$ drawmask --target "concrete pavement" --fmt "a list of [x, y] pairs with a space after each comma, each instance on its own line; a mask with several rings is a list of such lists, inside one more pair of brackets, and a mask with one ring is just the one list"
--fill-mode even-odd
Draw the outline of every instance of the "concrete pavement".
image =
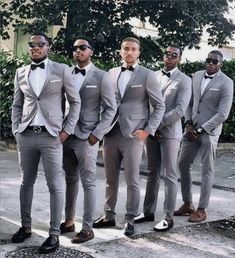
[[[163, 211], [164, 192], [163, 181], [160, 190], [155, 222], [144, 223], [136, 225], [136, 235], [132, 238], [128, 238], [123, 235], [126, 193], [126, 186], [123, 174], [121, 172], [121, 176], [118, 203], [117, 204], [117, 227], [110, 229], [94, 229], [95, 235], [94, 239], [86, 243], [77, 245], [71, 244], [70, 240], [74, 236], [74, 232], [60, 237], [61, 249], [52, 255], [38, 255], [36, 250], [48, 235], [49, 209], [49, 195], [45, 180], [44, 174], [40, 165], [37, 181], [35, 187], [32, 215], [33, 221], [33, 233], [32, 237], [21, 244], [12, 244], [10, 240], [13, 233], [17, 230], [20, 225], [19, 200], [20, 175], [18, 164], [17, 155], [15, 151], [8, 151], [0, 152], [0, 224], [0, 257], [23, 257], [27, 258], [36, 257], [121, 257], [133, 257], [137, 258], [142, 257], [210, 257], [235, 257], [235, 210], [235, 170], [234, 149], [219, 152], [216, 167], [216, 171], [215, 186], [220, 186], [213, 189], [209, 208], [208, 209], [208, 217], [205, 223], [197, 224], [188, 223], [186, 217], [175, 217], [175, 225], [173, 229], [165, 233], [156, 233], [152, 229], [156, 222], [163, 217], [162, 209]], [[105, 177], [103, 167], [97, 167], [97, 201], [95, 218], [99, 217], [103, 213], [103, 209], [105, 189]], [[81, 227], [83, 200], [83, 192], [81, 188], [79, 195], [77, 204], [76, 225], [76, 231], [79, 231]], [[193, 169], [193, 178], [196, 183], [200, 185], [200, 162], [198, 158]], [[142, 210], [142, 206], [145, 192], [146, 176], [140, 176], [141, 196], [140, 213]], [[194, 185], [193, 189], [194, 204], [197, 205], [200, 189], [199, 185]], [[178, 189], [177, 207], [181, 204], [180, 185]], [[222, 219], [226, 220], [222, 223], [217, 221]]]

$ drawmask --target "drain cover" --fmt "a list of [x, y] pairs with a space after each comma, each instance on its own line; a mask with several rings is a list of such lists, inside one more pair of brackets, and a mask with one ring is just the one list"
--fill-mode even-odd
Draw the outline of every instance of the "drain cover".
[[6, 255], [6, 258], [44, 258], [48, 257], [53, 258], [92, 258], [94, 257], [90, 255], [83, 252], [78, 251], [78, 250], [62, 247], [61, 247], [53, 253], [47, 254], [39, 254], [38, 251], [39, 246], [32, 246], [30, 247], [26, 247], [20, 248], [14, 251], [10, 252]]

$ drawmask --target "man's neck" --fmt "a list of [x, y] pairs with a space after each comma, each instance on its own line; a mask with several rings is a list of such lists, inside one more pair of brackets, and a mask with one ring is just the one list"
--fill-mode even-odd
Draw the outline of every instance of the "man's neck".
[[91, 63], [91, 61], [87, 62], [77, 62], [77, 66], [80, 68], [84, 68], [85, 67]]
[[32, 61], [33, 62], [37, 64], [38, 64], [44, 61], [47, 57], [48, 56], [38, 59], [31, 59]]

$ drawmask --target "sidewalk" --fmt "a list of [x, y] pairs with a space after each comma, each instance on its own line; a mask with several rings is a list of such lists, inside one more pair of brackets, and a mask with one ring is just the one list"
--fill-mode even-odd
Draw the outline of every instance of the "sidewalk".
[[[228, 190], [215, 188], [213, 189], [209, 208], [208, 209], [208, 218], [205, 223], [197, 224], [188, 223], [186, 217], [175, 217], [175, 225], [173, 229], [165, 233], [156, 233], [152, 229], [156, 222], [162, 218], [163, 214], [164, 188], [162, 183], [160, 190], [155, 223], [151, 222], [136, 225], [136, 235], [132, 238], [126, 238], [123, 233], [126, 193], [126, 186], [123, 173], [121, 173], [119, 193], [119, 197], [117, 205], [117, 227], [109, 229], [94, 229], [95, 235], [94, 239], [86, 243], [77, 245], [71, 244], [70, 240], [74, 236], [74, 232], [60, 237], [61, 248], [52, 255], [38, 255], [36, 250], [48, 235], [49, 207], [49, 195], [45, 180], [44, 174], [40, 165], [37, 181], [35, 187], [33, 207], [32, 211], [33, 225], [33, 233], [32, 237], [21, 244], [12, 244], [10, 240], [12, 235], [20, 225], [19, 204], [19, 198], [20, 176], [17, 158], [17, 153], [13, 151], [0, 152], [0, 194], [1, 198], [0, 209], [0, 257], [23, 257], [27, 258], [38, 257], [97, 257], [114, 258], [133, 257], [137, 258], [142, 257], [159, 257], [164, 258], [172, 257], [176, 258], [181, 257], [204, 257], [235, 257], [235, 191], [232, 191], [235, 187], [235, 167], [234, 152], [232, 150], [218, 155], [216, 167], [216, 185], [221, 186], [229, 187]], [[103, 167], [97, 167], [97, 202], [95, 219], [103, 213], [103, 209], [105, 189], [105, 177]], [[81, 226], [83, 199], [83, 194], [82, 187], [80, 187], [77, 206], [76, 223], [76, 231], [80, 230]], [[142, 210], [143, 199], [145, 192], [146, 176], [140, 176], [141, 196], [140, 213]], [[193, 178], [195, 182], [199, 182], [200, 172], [200, 163], [196, 162], [193, 172]], [[197, 205], [200, 191], [200, 187], [196, 185], [193, 186], [194, 200], [194, 204]], [[180, 186], [179, 184], [177, 202], [177, 208], [181, 203]], [[227, 219], [223, 223], [216, 222], [222, 219]]]

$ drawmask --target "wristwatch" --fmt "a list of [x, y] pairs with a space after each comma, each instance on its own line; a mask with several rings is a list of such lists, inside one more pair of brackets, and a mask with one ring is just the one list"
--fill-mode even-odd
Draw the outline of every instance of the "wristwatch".
[[196, 133], [198, 134], [202, 134], [206, 131], [201, 127], [200, 127], [196, 129]]

